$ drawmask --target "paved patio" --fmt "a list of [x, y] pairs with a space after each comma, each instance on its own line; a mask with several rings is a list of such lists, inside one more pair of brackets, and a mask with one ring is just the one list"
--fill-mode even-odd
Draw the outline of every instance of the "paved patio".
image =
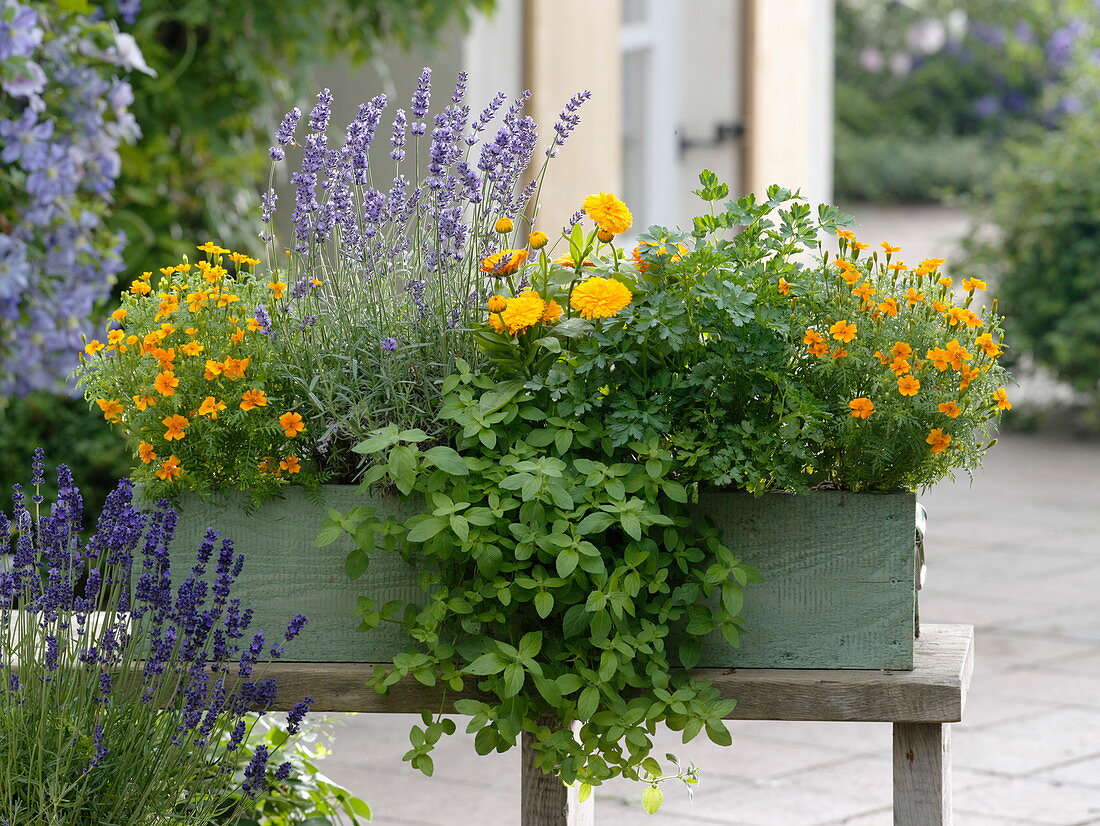
[[[940, 485], [920, 498], [930, 511], [927, 585], [920, 602], [923, 621], [971, 623], [977, 627], [975, 676], [964, 722], [954, 729], [955, 802], [957, 826], [1100, 824], [1100, 443], [1072, 441], [1067, 437], [1008, 434], [992, 452], [981, 474]], [[700, 741], [685, 747], [669, 736], [660, 746], [700, 765], [703, 775], [692, 802], [683, 788], [668, 788], [664, 808], [651, 818], [640, 809], [640, 789], [621, 783], [597, 792], [598, 826], [725, 824], [729, 826], [881, 826], [891, 823], [890, 728], [884, 724], [731, 722], [735, 745], [725, 750]], [[326, 769], [372, 803], [376, 824], [416, 826], [515, 826], [518, 819], [518, 753], [477, 758], [471, 739], [459, 734], [441, 747], [431, 780], [401, 764], [411, 717], [362, 716], [346, 720]], [[905, 246], [904, 259], [953, 255], [955, 239], [967, 228], [964, 212], [939, 208], [855, 208], [862, 238]], [[1015, 397], [1050, 398], [1051, 389], [1031, 378]]]
[[[945, 483], [920, 498], [930, 510], [927, 584], [921, 599], [922, 618], [929, 622], [963, 622], [977, 625], [977, 662], [966, 718], [954, 731], [955, 801], [958, 826], [1100, 824], [1100, 445], [1051, 436], [1009, 434], [993, 451], [972, 485], [967, 478]], [[700, 766], [704, 776], [691, 802], [683, 788], [669, 788], [663, 810], [653, 818], [640, 811], [639, 790], [623, 783], [598, 792], [596, 817], [600, 826], [640, 824], [758, 826], [877, 826], [891, 823], [890, 732], [887, 724], [731, 722], [735, 745], [725, 750], [703, 742], [684, 746], [669, 736], [662, 745]], [[326, 761], [326, 770], [372, 803], [376, 823], [415, 826], [514, 826], [518, 818], [518, 754], [477, 758], [470, 738], [458, 734], [440, 750], [435, 777], [426, 779], [400, 762], [411, 717], [387, 716], [351, 717], [338, 731], [335, 756]]]

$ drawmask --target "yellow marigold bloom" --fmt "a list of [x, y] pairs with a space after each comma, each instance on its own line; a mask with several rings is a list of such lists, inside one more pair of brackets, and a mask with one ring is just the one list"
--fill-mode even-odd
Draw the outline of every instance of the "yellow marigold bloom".
[[130, 346], [134, 346], [134, 345], [138, 344], [139, 340], [136, 335], [129, 335], [126, 339], [126, 344]]
[[179, 384], [179, 379], [175, 377], [173, 371], [166, 371], [159, 372], [154, 382], [154, 389], [163, 396], [167, 397], [175, 394], [175, 389]]
[[849, 355], [849, 351], [839, 345], [831, 354], [834, 360], [846, 357]]
[[207, 359], [205, 365], [204, 378], [209, 381], [215, 379], [223, 373], [224, 369], [224, 364], [218, 360]]
[[879, 244], [883, 249], [887, 255], [899, 252], [903, 249], [901, 246], [893, 246], [888, 243], [884, 241]]
[[877, 293], [877, 289], [872, 287], [868, 284], [864, 283], [851, 291], [852, 295], [859, 297], [865, 301], [869, 300], [871, 296]]
[[488, 301], [487, 306], [491, 313], [500, 313], [506, 308], [507, 301], [503, 296], [498, 294], [491, 297]]
[[143, 411], [152, 406], [156, 406], [157, 402], [156, 397], [145, 393], [132, 396], [135, 405], [139, 411]]
[[825, 342], [825, 339], [819, 332], [812, 328], [808, 328], [805, 332], [803, 339], [803, 342], [808, 345]]
[[840, 276], [847, 284], [852, 285], [859, 281], [863, 274], [863, 273], [858, 270], [851, 269], [847, 270], [843, 270], [840, 274]]
[[928, 350], [925, 357], [932, 361], [935, 367], [941, 372], [946, 371], [951, 365], [952, 357], [944, 348], [934, 348]]
[[294, 438], [305, 429], [301, 415], [295, 412], [288, 412], [281, 415], [278, 422], [283, 429], [285, 437]]
[[882, 365], [886, 365], [890, 362], [889, 358], [885, 357], [881, 351], [875, 351], [872, 356], [877, 359]]
[[906, 271], [907, 267], [904, 261], [898, 260], [888, 265], [888, 269], [898, 272]]
[[963, 362], [973, 359], [973, 355], [962, 346], [956, 338], [947, 343], [945, 348], [953, 367], [957, 370], [960, 370]]
[[860, 251], [869, 249], [869, 244], [862, 242], [854, 241], [850, 244], [852, 248]]
[[286, 284], [280, 280], [276, 280], [276, 281], [268, 283], [268, 287], [272, 290], [273, 295], [275, 299], [281, 299], [283, 296], [287, 288]]
[[88, 356], [94, 355], [103, 350], [105, 345], [100, 341], [93, 339], [85, 345], [84, 351]]
[[879, 312], [891, 317], [896, 317], [898, 313], [897, 299], [893, 297], [888, 297], [878, 305]]
[[546, 304], [546, 309], [542, 317], [542, 321], [545, 323], [553, 323], [557, 321], [562, 317], [563, 311], [560, 305], [555, 300], [551, 300]]
[[825, 340], [820, 341], [816, 341], [808, 345], [807, 350], [809, 354], [818, 357], [823, 357], [828, 355], [831, 349]]
[[845, 259], [839, 257], [834, 259], [833, 263], [838, 267], [843, 270], [849, 270], [855, 268], [855, 265]]
[[788, 295], [791, 291], [791, 284], [786, 279], [781, 277], [778, 282], [778, 291], [783, 295]]
[[189, 427], [190, 421], [185, 417], [178, 414], [173, 414], [164, 418], [162, 422], [167, 429], [164, 438], [166, 441], [177, 440], [182, 440], [185, 435], [185, 428]]
[[192, 340], [181, 347], [181, 352], [186, 355], [193, 357], [199, 355], [204, 349], [204, 345], [196, 340]]
[[112, 423], [121, 421], [121, 416], [124, 410], [124, 407], [121, 401], [117, 399], [102, 399], [97, 399], [97, 404], [103, 413], [104, 417], [107, 421]]
[[161, 294], [161, 299], [158, 311], [154, 316], [154, 321], [167, 317], [178, 310], [179, 306], [179, 297], [169, 294]]
[[955, 401], [948, 401], [937, 405], [937, 410], [950, 418], [958, 418], [962, 411]]
[[971, 292], [977, 290], [985, 290], [987, 287], [986, 282], [974, 277], [964, 278], [961, 284], [964, 291]]
[[175, 272], [175, 266], [170, 266], [168, 267], [163, 267], [159, 268], [160, 273], [165, 276], [172, 276]]
[[910, 363], [907, 359], [898, 357], [889, 363], [888, 368], [897, 376], [901, 376], [911, 371], [911, 367]]
[[536, 291], [528, 290], [513, 298], [507, 300], [505, 310], [491, 318], [498, 318], [499, 322], [508, 333], [515, 335], [541, 321], [546, 309], [546, 304]]
[[629, 289], [621, 281], [596, 276], [592, 276], [574, 287], [570, 296], [570, 305], [586, 319], [601, 318], [614, 316], [631, 303], [633, 296]]
[[896, 343], [892, 346], [891, 351], [894, 358], [909, 358], [912, 354], [912, 347], [907, 343], [900, 341], [896, 341]]
[[[223, 308], [227, 306], [231, 303], [236, 302], [240, 300], [237, 295], [229, 293], [222, 293], [217, 296], [216, 304], [219, 308]], [[281, 293], [274, 297], [277, 298], [281, 298]]]
[[857, 325], [850, 323], [846, 320], [840, 320], [829, 327], [829, 331], [833, 338], [848, 344], [856, 338], [857, 329]]
[[546, 233], [540, 230], [537, 230], [529, 234], [528, 241], [529, 246], [534, 250], [538, 250], [545, 246], [548, 241], [548, 237]]
[[230, 343], [235, 344], [239, 344], [245, 337], [245, 329], [238, 327], [236, 327], [230, 337]]
[[174, 348], [170, 348], [166, 349], [157, 347], [147, 354], [157, 360], [161, 371], [170, 371], [174, 370], [174, 363], [176, 352]]
[[1002, 354], [1003, 348], [998, 344], [994, 342], [991, 333], [985, 333], [977, 337], [976, 342], [984, 354], [995, 358]]
[[632, 225], [632, 215], [625, 203], [612, 193], [600, 192], [587, 196], [583, 203], [584, 211], [600, 229], [613, 234], [619, 234], [627, 231]]
[[959, 384], [959, 390], [966, 390], [972, 380], [978, 376], [981, 371], [976, 368], [971, 368], [967, 365], [964, 364], [959, 367], [960, 376], [961, 380]]
[[1008, 410], [1012, 409], [1012, 405], [1008, 398], [1006, 388], [1001, 388], [993, 391], [993, 398], [998, 408], [1004, 410]]
[[155, 475], [159, 478], [165, 481], [172, 481], [183, 473], [179, 458], [172, 454], [169, 458], [162, 463], [161, 468], [156, 471]]
[[855, 418], [864, 420], [870, 417], [875, 411], [875, 407], [871, 399], [867, 397], [861, 397], [853, 399], [848, 403], [851, 410], [851, 416]]
[[945, 276], [938, 279], [938, 283], [946, 288], [950, 288], [953, 283], [953, 279]]
[[910, 305], [914, 305], [924, 300], [924, 295], [914, 288], [909, 288], [904, 298]]
[[139, 457], [143, 463], [148, 464], [156, 459], [157, 455], [154, 450], [153, 445], [147, 442], [143, 441], [139, 443], [138, 450]]
[[232, 262], [239, 264], [243, 264], [247, 266], [254, 266], [258, 264], [260, 260], [249, 257], [245, 254], [237, 252], [233, 252], [228, 256]]
[[481, 271], [495, 275], [502, 276], [514, 273], [524, 264], [529, 254], [526, 249], [506, 249], [488, 256], [481, 262]]
[[151, 286], [146, 281], [135, 280], [131, 283], [130, 292], [136, 295], [148, 295], [151, 291]]
[[120, 307], [111, 313], [111, 317], [116, 320], [121, 322], [125, 319], [128, 313], [125, 308]]
[[107, 341], [109, 347], [115, 347], [123, 341], [125, 334], [123, 330], [119, 329], [108, 331]]
[[495, 223], [494, 228], [497, 233], [504, 234], [512, 232], [514, 228], [514, 223], [510, 218], [502, 217], [497, 219]]
[[266, 406], [269, 403], [265, 393], [262, 389], [252, 388], [244, 392], [239, 407], [245, 411], [249, 411], [256, 407]]
[[289, 456], [279, 462], [279, 467], [289, 474], [295, 474], [300, 472], [301, 468], [299, 459], [295, 456]]
[[193, 336], [198, 333], [198, 329], [193, 327], [189, 327], [185, 329], [185, 334], [189, 336]]
[[856, 236], [852, 231], [845, 229], [836, 229], [836, 236], [843, 239], [850, 240], [854, 240]]
[[209, 241], [201, 245], [196, 248], [211, 255], [218, 255], [230, 253], [230, 250], [219, 246], [210, 241]]
[[207, 416], [213, 420], [218, 418], [219, 411], [226, 409], [226, 404], [212, 396], [207, 396], [202, 403], [197, 411], [199, 415], [203, 415]]
[[189, 293], [186, 297], [189, 312], [194, 313], [200, 312], [209, 302], [210, 298], [209, 292], [205, 290]]
[[253, 317], [247, 318], [247, 328], [249, 332], [257, 332], [263, 329], [262, 325]]
[[951, 435], [946, 433], [940, 428], [935, 428], [930, 431], [926, 441], [931, 447], [931, 453], [936, 454], [944, 452], [952, 441]]
[[946, 314], [950, 309], [949, 305], [943, 303], [938, 301], [933, 301], [932, 304], [933, 309], [938, 313], [942, 314]]
[[210, 284], [216, 284], [222, 277], [226, 275], [228, 271], [224, 268], [220, 266], [215, 266], [213, 267], [208, 267], [204, 272], [204, 277]]

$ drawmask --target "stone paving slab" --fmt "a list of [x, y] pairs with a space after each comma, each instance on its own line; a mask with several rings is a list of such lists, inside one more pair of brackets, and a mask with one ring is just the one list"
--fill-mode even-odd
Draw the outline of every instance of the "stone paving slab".
[[[992, 452], [972, 485], [965, 476], [920, 496], [931, 513], [927, 543], [929, 576], [920, 611], [925, 622], [965, 622], [977, 625], [976, 670], [964, 720], [954, 731], [957, 826], [1083, 826], [1100, 823], [1100, 444], [1010, 432]], [[886, 724], [740, 722], [731, 724], [735, 745], [726, 751], [702, 742], [685, 747], [669, 736], [669, 749], [699, 763], [704, 777], [692, 804], [682, 790], [669, 788], [663, 813], [651, 818], [639, 809], [639, 790], [617, 783], [597, 794], [597, 826], [650, 823], [674, 826], [884, 826], [891, 822], [889, 774], [890, 732]], [[378, 823], [390, 826], [514, 826], [518, 819], [518, 754], [476, 757], [470, 738], [460, 735], [442, 745], [435, 777], [428, 779], [400, 763], [412, 717], [362, 715], [351, 719], [338, 735], [335, 755], [325, 762], [325, 770], [372, 803]]]

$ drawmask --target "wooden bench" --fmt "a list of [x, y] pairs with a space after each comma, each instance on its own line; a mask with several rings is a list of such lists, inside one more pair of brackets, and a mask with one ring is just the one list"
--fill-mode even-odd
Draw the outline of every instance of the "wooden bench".
[[[724, 696], [738, 700], [728, 719], [796, 721], [892, 722], [893, 730], [894, 826], [948, 826], [952, 823], [951, 798], [950, 723], [961, 721], [973, 663], [973, 628], [965, 625], [923, 625], [916, 646], [913, 671], [866, 671], [754, 669], [699, 669], [699, 677], [712, 681]], [[313, 697], [317, 711], [411, 713], [440, 707], [440, 691], [410, 680], [394, 686], [386, 696], [379, 696], [367, 683], [375, 666], [367, 664], [274, 663], [265, 674], [279, 680], [278, 709], [286, 710], [305, 694]], [[594, 822], [594, 796], [582, 804], [556, 779], [532, 767], [529, 744], [524, 740], [522, 764], [522, 826], [591, 826]], [[449, 694], [449, 702], [470, 695]]]

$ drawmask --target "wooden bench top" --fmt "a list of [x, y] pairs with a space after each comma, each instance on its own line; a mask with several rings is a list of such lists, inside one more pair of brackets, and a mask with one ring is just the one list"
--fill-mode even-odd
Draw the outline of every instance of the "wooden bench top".
[[[751, 669], [697, 669], [696, 674], [715, 683], [722, 695], [738, 701], [728, 719], [927, 723], [947, 723], [961, 721], [973, 663], [973, 627], [968, 625], [923, 625], [915, 646], [915, 668], [911, 671]], [[385, 695], [379, 695], [368, 683], [376, 665], [355, 663], [299, 663], [275, 662], [265, 669], [264, 676], [278, 679], [279, 695], [275, 708], [284, 711], [306, 694], [314, 698], [314, 710], [332, 712], [414, 713], [427, 709], [439, 709], [444, 698], [447, 711], [455, 699], [478, 696], [475, 692], [449, 693], [445, 699], [439, 687], [425, 687], [411, 678], [396, 685]]]

